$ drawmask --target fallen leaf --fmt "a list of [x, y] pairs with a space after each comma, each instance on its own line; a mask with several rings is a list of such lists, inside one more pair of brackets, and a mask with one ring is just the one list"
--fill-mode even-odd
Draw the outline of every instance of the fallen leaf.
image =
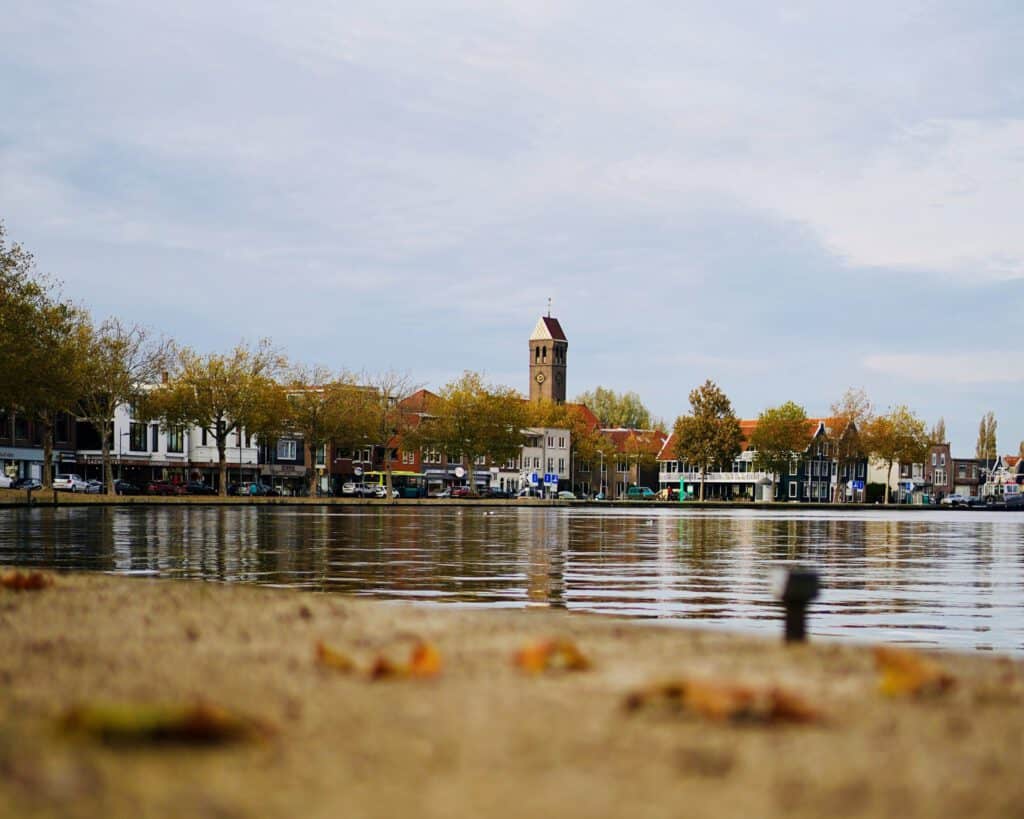
[[267, 737], [272, 731], [266, 725], [214, 705], [201, 702], [185, 706], [113, 704], [98, 704], [73, 707], [62, 717], [61, 724], [66, 731], [115, 745], [150, 744], [190, 744], [211, 745], [253, 740]]
[[753, 722], [769, 724], [784, 723], [812, 723], [821, 720], [821, 713], [797, 694], [775, 686], [759, 687], [703, 680], [683, 679], [660, 683], [629, 693], [624, 706], [631, 711], [657, 704], [668, 705], [719, 722]]
[[351, 672], [355, 670], [355, 663], [347, 655], [328, 646], [322, 641], [316, 642], [316, 658], [317, 662], [324, 666], [346, 673]]
[[377, 655], [368, 673], [371, 680], [378, 680], [390, 678], [417, 677], [423, 678], [437, 676], [441, 670], [441, 656], [439, 651], [433, 644], [419, 640], [411, 650], [409, 661], [405, 663], [397, 663], [383, 655]]
[[33, 591], [45, 589], [53, 585], [54, 581], [51, 576], [40, 571], [24, 572], [14, 570], [0, 575], [0, 587], [18, 591]]
[[525, 646], [516, 653], [514, 660], [515, 664], [525, 671], [534, 674], [552, 670], [575, 671], [588, 670], [591, 666], [590, 662], [572, 641], [565, 639], [550, 639], [536, 642]]
[[427, 642], [418, 642], [413, 648], [409, 666], [409, 672], [412, 676], [423, 677], [435, 676], [441, 672], [441, 655], [436, 646]]
[[936, 662], [920, 654], [906, 650], [880, 646], [874, 649], [876, 666], [881, 673], [878, 686], [882, 692], [889, 696], [924, 696], [940, 694], [954, 686], [956, 680]]

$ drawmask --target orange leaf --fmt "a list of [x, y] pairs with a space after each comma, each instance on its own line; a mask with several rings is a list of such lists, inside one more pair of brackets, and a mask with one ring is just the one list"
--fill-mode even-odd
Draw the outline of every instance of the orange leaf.
[[521, 669], [530, 673], [536, 673], [555, 670], [580, 671], [590, 669], [591, 663], [572, 641], [564, 639], [552, 639], [536, 642], [525, 646], [516, 653], [514, 661]]
[[396, 663], [383, 655], [378, 655], [369, 671], [370, 680], [378, 680], [390, 678], [418, 677], [423, 678], [436, 676], [440, 673], [442, 664], [439, 650], [431, 643], [420, 641], [413, 646], [408, 663]]
[[436, 646], [427, 642], [418, 642], [413, 649], [408, 670], [412, 676], [425, 677], [435, 676], [441, 672], [441, 655]]
[[920, 654], [905, 650], [886, 647], [875, 647], [874, 654], [877, 667], [881, 673], [879, 684], [880, 690], [885, 694], [891, 696], [923, 696], [941, 694], [955, 685], [955, 679], [936, 662]]
[[347, 655], [336, 650], [328, 646], [322, 641], [318, 641], [316, 645], [316, 659], [322, 665], [346, 673], [351, 672], [355, 670], [355, 664]]
[[768, 724], [787, 723], [811, 723], [821, 719], [820, 712], [794, 693], [777, 687], [753, 687], [731, 683], [684, 679], [661, 683], [629, 693], [625, 702], [626, 709], [633, 710], [661, 702], [715, 721], [756, 722]]
[[54, 581], [52, 577], [39, 571], [27, 572], [11, 571], [0, 575], [0, 587], [18, 591], [33, 591], [45, 589], [53, 585]]

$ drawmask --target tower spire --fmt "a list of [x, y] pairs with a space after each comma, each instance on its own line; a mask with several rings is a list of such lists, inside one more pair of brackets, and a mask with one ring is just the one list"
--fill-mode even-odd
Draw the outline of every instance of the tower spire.
[[551, 316], [551, 309], [552, 301], [551, 297], [548, 297], [547, 302], [548, 306], [547, 313], [547, 317], [550, 318]]

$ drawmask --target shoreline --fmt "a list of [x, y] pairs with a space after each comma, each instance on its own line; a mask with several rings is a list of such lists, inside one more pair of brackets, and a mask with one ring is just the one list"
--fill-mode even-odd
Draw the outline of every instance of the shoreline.
[[0, 489], [0, 509], [13, 508], [103, 506], [166, 506], [189, 505], [212, 506], [366, 506], [382, 508], [395, 507], [467, 507], [614, 509], [735, 510], [755, 510], [784, 514], [799, 510], [829, 511], [918, 512], [1011, 512], [1018, 511], [987, 507], [954, 507], [935, 504], [923, 505], [786, 502], [780, 501], [765, 502], [665, 501], [619, 500], [608, 501], [541, 499], [468, 499], [457, 498], [379, 499], [335, 497], [267, 497], [165, 496], [109, 496], [37, 490], [32, 493], [31, 503], [20, 490]]
[[[480, 611], [223, 584], [89, 574], [56, 574], [52, 589], [0, 593], [0, 816], [472, 816], [678, 816], [682, 807], [695, 816], [1022, 816], [1024, 792], [1017, 770], [1024, 753], [1024, 664], [1005, 657], [944, 652], [932, 656], [957, 681], [950, 691], [919, 699], [883, 697], [869, 647], [833, 641], [796, 645], [714, 630], [658, 628], [656, 624], [543, 609]], [[267, 741], [212, 747], [114, 747], [88, 739], [68, 737], [54, 726], [71, 705], [96, 703], [179, 704], [198, 700], [237, 710], [273, 727]], [[623, 707], [628, 695], [659, 681], [684, 678], [750, 686], [782, 686], [823, 714], [814, 724], [732, 723], [654, 705], [632, 712]], [[435, 645], [442, 663], [439, 677], [371, 681], [363, 671], [345, 673], [317, 661], [319, 640], [365, 669], [378, 654], [401, 662], [417, 639]], [[568, 639], [592, 662], [589, 671], [527, 675], [511, 661], [524, 644], [547, 636]]]

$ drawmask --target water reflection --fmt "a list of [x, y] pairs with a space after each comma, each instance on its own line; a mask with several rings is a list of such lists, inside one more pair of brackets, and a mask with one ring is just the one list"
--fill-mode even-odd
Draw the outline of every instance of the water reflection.
[[548, 606], [774, 633], [780, 629], [768, 587], [770, 569], [791, 562], [809, 563], [822, 573], [826, 592], [812, 610], [812, 634], [1024, 653], [1024, 515], [989, 513], [769, 513], [753, 510], [689, 513], [673, 510], [590, 511], [524, 508], [281, 508], [193, 507], [36, 509], [0, 511], [0, 563], [255, 583], [479, 606]]

